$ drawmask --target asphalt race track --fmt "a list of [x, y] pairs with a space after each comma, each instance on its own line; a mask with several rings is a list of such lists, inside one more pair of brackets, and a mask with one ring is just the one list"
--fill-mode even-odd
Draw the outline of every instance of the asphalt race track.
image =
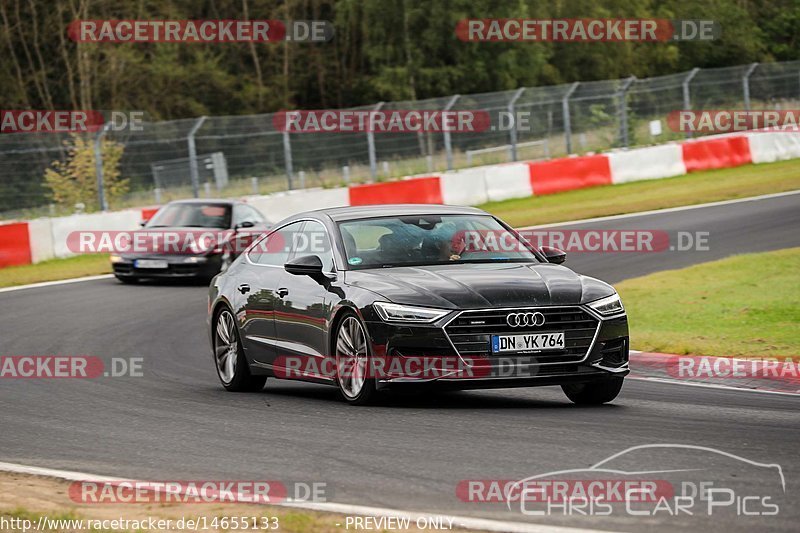
[[[395, 395], [376, 407], [356, 408], [337, 401], [334, 388], [269, 380], [263, 393], [226, 394], [215, 376], [205, 330], [206, 290], [203, 286], [125, 285], [106, 279], [0, 293], [2, 355], [87, 355], [144, 358], [144, 377], [104, 378], [89, 380], [1, 380], [0, 385], [0, 461], [140, 479], [246, 479], [327, 482], [334, 502], [611, 530], [672, 530], [678, 527], [712, 531], [795, 530], [800, 513], [796, 505], [800, 479], [797, 444], [800, 440], [800, 397], [629, 380], [613, 405], [586, 409], [571, 405], [558, 388], [464, 392], [426, 396]], [[463, 479], [516, 479], [556, 470], [588, 467], [633, 445], [675, 443], [711, 447], [783, 468], [788, 502], [773, 518], [738, 518], [733, 514], [653, 518], [626, 516], [598, 517], [528, 516], [499, 504], [464, 503], [456, 497], [456, 485]], [[568, 267], [611, 281], [742, 253], [800, 246], [800, 194], [755, 201], [610, 220], [569, 227], [604, 229], [651, 229], [710, 232], [710, 252], [585, 254], [568, 257]], [[747, 486], [755, 490], [775, 483], [767, 469], [747, 469]], [[645, 453], [633, 469], [653, 469]], [[758, 262], [753, 262], [753, 276], [758, 276]]]

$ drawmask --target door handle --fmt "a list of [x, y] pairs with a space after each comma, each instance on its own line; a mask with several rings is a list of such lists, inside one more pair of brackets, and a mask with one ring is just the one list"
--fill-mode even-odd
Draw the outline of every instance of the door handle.
[[241, 284], [243, 285], [239, 285], [237, 289], [242, 294], [244, 294], [250, 291], [250, 287], [249, 284]]
[[277, 294], [279, 298], [282, 298], [288, 295], [289, 291], [287, 288], [280, 288], [277, 290]]

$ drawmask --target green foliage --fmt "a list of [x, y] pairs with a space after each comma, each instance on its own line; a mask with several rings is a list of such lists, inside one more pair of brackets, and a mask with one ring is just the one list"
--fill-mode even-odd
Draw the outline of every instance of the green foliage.
[[[104, 0], [81, 2], [52, 0], [47, 9], [34, 2], [0, 3], [0, 14], [9, 22], [0, 25], [0, 84], [6, 109], [24, 108], [45, 109], [86, 108], [146, 111], [149, 120], [271, 112], [283, 108], [316, 108], [366, 105], [381, 100], [422, 99], [459, 93], [465, 94], [580, 81], [663, 75], [696, 67], [721, 67], [756, 61], [793, 60], [800, 56], [800, 4], [795, 0], [565, 0], [548, 3], [532, 0], [280, 0], [144, 0], [133, 3]], [[245, 5], [250, 17], [286, 20], [323, 19], [334, 23], [336, 34], [330, 43], [206, 44], [144, 43], [135, 44], [75, 43], [64, 37], [66, 25], [77, 19], [242, 19]], [[458, 20], [481, 17], [532, 18], [626, 18], [715, 19], [723, 26], [720, 40], [712, 42], [656, 43], [615, 42], [601, 43], [479, 43], [458, 41], [454, 32]]]
[[[72, 208], [78, 203], [84, 203], [88, 212], [100, 209], [97, 186], [96, 160], [93, 139], [74, 134], [69, 142], [64, 142], [67, 155], [66, 160], [55, 160], [45, 172], [44, 177], [46, 185], [50, 190], [54, 201], [61, 206]], [[128, 180], [120, 177], [119, 164], [124, 148], [121, 144], [103, 138], [101, 142], [101, 151], [103, 166], [103, 174], [104, 192], [109, 205], [113, 205], [114, 201], [128, 192]]]

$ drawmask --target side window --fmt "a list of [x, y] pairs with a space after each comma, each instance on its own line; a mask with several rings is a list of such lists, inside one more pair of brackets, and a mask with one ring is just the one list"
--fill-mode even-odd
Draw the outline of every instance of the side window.
[[254, 263], [262, 265], [283, 266], [289, 259], [292, 248], [297, 236], [305, 222], [299, 221], [288, 225], [268, 235], [264, 238], [260, 240], [252, 247], [248, 253], [249, 260]]
[[234, 209], [233, 222], [234, 227], [238, 227], [243, 222], [251, 222], [256, 225], [264, 222], [259, 212], [250, 206], [244, 205], [236, 205]]
[[319, 222], [310, 220], [305, 223], [299, 234], [294, 236], [292, 258], [308, 255], [316, 255], [321, 258], [325, 272], [334, 270], [334, 262], [330, 239], [325, 227]]

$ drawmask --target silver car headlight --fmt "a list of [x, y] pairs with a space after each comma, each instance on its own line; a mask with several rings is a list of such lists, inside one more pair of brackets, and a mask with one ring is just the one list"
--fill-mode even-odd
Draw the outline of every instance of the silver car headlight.
[[446, 310], [402, 305], [385, 302], [377, 302], [373, 305], [381, 319], [387, 322], [418, 323], [432, 323], [448, 314], [450, 311]]
[[602, 315], [606, 316], [623, 313], [625, 310], [620, 298], [618, 294], [616, 294], [588, 303], [588, 306]]

